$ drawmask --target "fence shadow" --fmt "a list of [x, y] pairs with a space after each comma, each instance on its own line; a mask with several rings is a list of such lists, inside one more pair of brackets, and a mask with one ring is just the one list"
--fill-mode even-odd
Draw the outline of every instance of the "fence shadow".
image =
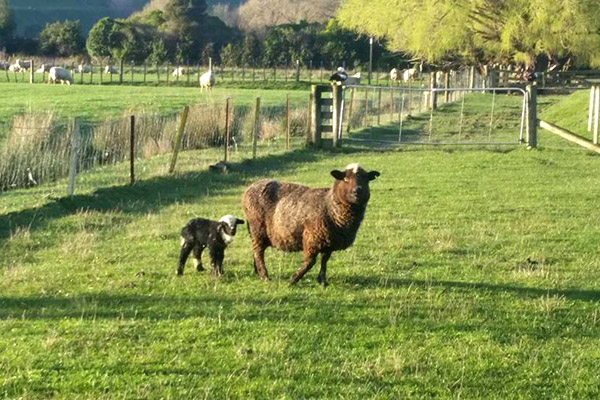
[[232, 164], [231, 172], [222, 176], [210, 171], [190, 172], [168, 176], [157, 177], [138, 182], [132, 186], [126, 185], [101, 188], [90, 194], [59, 198], [40, 206], [6, 214], [0, 216], [0, 240], [8, 239], [15, 230], [25, 228], [31, 231], [45, 227], [51, 221], [72, 214], [82, 209], [104, 212], [115, 211], [137, 215], [155, 211], [177, 202], [194, 200], [206, 196], [207, 192], [212, 194], [219, 193], [243, 184], [249, 179], [263, 177], [266, 171], [283, 173], [295, 169], [298, 165], [317, 161], [319, 152], [312, 149], [301, 149], [278, 155], [271, 155], [252, 160], [247, 160]]

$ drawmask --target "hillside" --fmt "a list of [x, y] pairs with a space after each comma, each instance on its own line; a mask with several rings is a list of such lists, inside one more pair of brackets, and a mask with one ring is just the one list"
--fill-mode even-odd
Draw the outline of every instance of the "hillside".
[[140, 9], [149, 1], [145, 0], [56, 0], [52, 1], [42, 0], [9, 0], [15, 13], [18, 34], [23, 36], [30, 37], [36, 36], [43, 27], [47, 24], [55, 21], [68, 19], [81, 21], [84, 31], [87, 31], [98, 20], [103, 17], [107, 16], [118, 18], [126, 17], [135, 11]]
[[[37, 36], [39, 32], [46, 24], [59, 20], [80, 20], [86, 33], [96, 21], [103, 17], [124, 18], [141, 9], [151, 1], [147, 0], [23, 0], [9, 0], [16, 16], [17, 30], [18, 35], [29, 37]], [[208, 0], [207, 4], [227, 3], [238, 6], [241, 0]]]

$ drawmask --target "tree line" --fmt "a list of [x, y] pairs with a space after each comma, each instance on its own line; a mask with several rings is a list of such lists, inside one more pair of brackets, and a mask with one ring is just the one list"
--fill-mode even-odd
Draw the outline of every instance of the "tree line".
[[[61, 21], [48, 24], [41, 32], [35, 44], [20, 43], [10, 36], [14, 26], [7, 0], [0, 0], [0, 44], [11, 52], [18, 52], [54, 57], [75, 57], [106, 62], [116, 62], [162, 64], [168, 62], [182, 64], [207, 63], [209, 58], [226, 66], [267, 67], [290, 65], [299, 61], [303, 66], [340, 65], [351, 67], [365, 64], [369, 58], [369, 48], [368, 39], [354, 30], [342, 27], [334, 17], [326, 23], [305, 21], [269, 26], [263, 32], [245, 31], [227, 25], [217, 17], [208, 15], [206, 0], [168, 0], [162, 8], [136, 14], [126, 19], [101, 18], [91, 29], [88, 35], [84, 37], [79, 21]], [[373, 62], [394, 56], [384, 49], [382, 43], [374, 47]], [[8, 28], [3, 30], [2, 17], [4, 9]]]

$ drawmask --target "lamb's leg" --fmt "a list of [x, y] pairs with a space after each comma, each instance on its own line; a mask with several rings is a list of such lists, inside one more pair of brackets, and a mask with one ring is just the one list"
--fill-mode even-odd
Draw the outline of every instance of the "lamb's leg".
[[224, 257], [224, 250], [214, 247], [210, 247], [211, 264], [213, 269], [212, 271], [213, 275], [221, 277], [223, 273], [222, 265]]
[[177, 275], [179, 276], [183, 275], [185, 264], [190, 253], [194, 247], [195, 243], [182, 239], [180, 254], [179, 259], [179, 263], [177, 271]]
[[293, 276], [290, 281], [290, 285], [296, 284], [315, 264], [318, 253], [314, 253], [305, 251], [303, 259], [303, 266], [299, 269], [296, 272]]
[[193, 254], [194, 260], [194, 264], [198, 272], [204, 271], [205, 269], [202, 264], [201, 256], [205, 246], [204, 246], [199, 245], [194, 247]]
[[327, 286], [326, 272], [327, 268], [327, 263], [329, 259], [331, 256], [331, 252], [323, 252], [321, 258], [321, 267], [317, 280], [324, 288]]

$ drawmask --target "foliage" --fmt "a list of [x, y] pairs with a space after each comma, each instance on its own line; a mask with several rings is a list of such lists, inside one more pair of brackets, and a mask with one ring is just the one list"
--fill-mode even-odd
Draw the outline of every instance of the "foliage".
[[389, 39], [390, 50], [403, 51], [432, 63], [447, 61], [470, 62], [515, 62], [533, 66], [540, 57], [555, 59], [563, 57], [576, 57], [580, 62], [600, 65], [600, 9], [597, 0], [560, 0], [558, 6], [556, 0], [510, 0], [506, 1], [486, 0], [397, 0], [391, 4], [387, 1], [377, 0], [365, 3], [360, 0], [345, 0], [340, 10], [339, 17], [344, 26], [357, 30], [363, 33]]
[[134, 21], [122, 20], [115, 20], [108, 18], [103, 18], [93, 27], [89, 34], [86, 46], [89, 52], [92, 57], [104, 58], [108, 57], [119, 60], [140, 62], [146, 59], [152, 50], [152, 41], [154, 30], [151, 26], [135, 23]]
[[221, 63], [226, 66], [235, 66], [239, 65], [240, 61], [240, 53], [237, 45], [230, 43], [226, 44], [221, 50], [220, 55]]
[[321, 25], [303, 21], [296, 24], [284, 24], [268, 28], [263, 41], [264, 52], [263, 55], [263, 62], [265, 66], [285, 65], [293, 63], [297, 60], [304, 64], [308, 64], [309, 61], [314, 60], [318, 53], [316, 37]]
[[260, 61], [261, 53], [261, 45], [260, 41], [256, 35], [252, 33], [245, 35], [243, 42], [241, 44], [241, 54], [240, 61], [242, 65], [254, 67], [259, 65]]
[[148, 58], [148, 62], [152, 64], [162, 64], [168, 60], [168, 52], [165, 43], [163, 39], [159, 37], [152, 42], [152, 49]]
[[118, 33], [117, 22], [113, 19], [107, 17], [101, 19], [93, 26], [88, 35], [86, 43], [86, 47], [90, 56], [102, 59], [102, 58], [112, 57], [112, 49], [119, 46], [119, 42], [122, 37]]
[[84, 44], [84, 40], [82, 36], [80, 22], [78, 21], [66, 21], [62, 22], [57, 22], [47, 25], [40, 34], [39, 42], [41, 51], [46, 54], [51, 55], [64, 57], [78, 54], [83, 50]]
[[14, 18], [14, 14], [7, 0], [0, 0], [0, 48], [5, 47], [9, 41], [16, 27]]

